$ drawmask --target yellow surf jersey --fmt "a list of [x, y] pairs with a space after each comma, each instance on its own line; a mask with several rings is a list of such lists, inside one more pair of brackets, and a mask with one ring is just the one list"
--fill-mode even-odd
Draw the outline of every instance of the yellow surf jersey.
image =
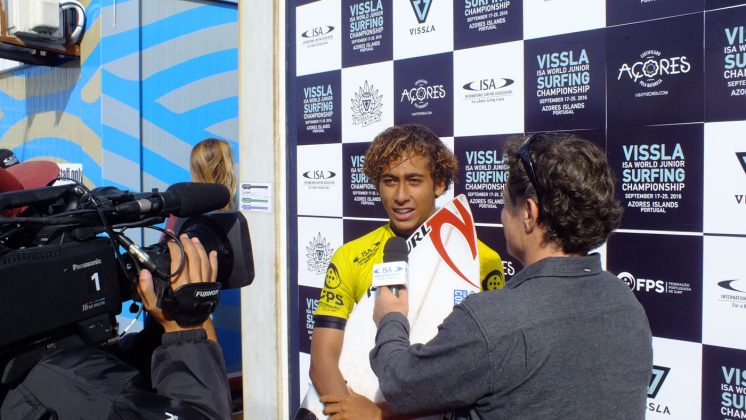
[[[371, 286], [374, 265], [383, 262], [383, 248], [389, 238], [396, 236], [388, 223], [372, 231], [365, 235], [344, 244], [336, 250], [327, 269], [324, 286], [321, 292], [318, 306], [314, 316], [316, 326], [343, 329], [355, 304], [368, 292]], [[504, 284], [504, 278], [502, 262], [500, 256], [496, 252], [478, 240], [478, 249], [480, 260], [480, 268], [481, 290], [488, 290], [502, 288]]]

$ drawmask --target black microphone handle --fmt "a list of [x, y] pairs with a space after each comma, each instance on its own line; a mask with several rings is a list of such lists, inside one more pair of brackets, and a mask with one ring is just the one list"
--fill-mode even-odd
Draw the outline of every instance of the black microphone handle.
[[208, 183], [182, 182], [171, 185], [161, 196], [163, 200], [163, 212], [167, 211], [178, 217], [190, 217], [197, 216], [211, 211], [223, 209], [230, 201], [230, 192], [223, 184]]
[[[386, 262], [402, 261], [406, 263], [408, 260], [408, 250], [405, 239], [395, 236], [388, 239], [384, 247], [383, 254], [383, 261]], [[389, 288], [397, 298], [399, 295], [399, 290], [400, 286], [389, 286]]]

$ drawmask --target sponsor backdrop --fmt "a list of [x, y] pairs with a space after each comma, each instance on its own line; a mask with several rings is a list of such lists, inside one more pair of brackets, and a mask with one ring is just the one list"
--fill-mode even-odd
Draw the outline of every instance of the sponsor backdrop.
[[337, 247], [387, 221], [375, 189], [362, 172], [363, 155], [373, 137], [391, 124], [414, 122], [429, 125], [454, 151], [462, 164], [457, 184], [447, 195], [466, 194], [472, 209], [480, 238], [503, 255], [508, 280], [522, 266], [507, 254], [499, 217], [506, 174], [501, 148], [507, 137], [540, 131], [571, 131], [604, 147], [617, 177], [618, 196], [626, 210], [620, 230], [600, 250], [607, 267], [631, 288], [647, 311], [654, 337], [655, 363], [651, 378], [647, 408], [650, 418], [691, 419], [746, 419], [746, 262], [746, 1], [716, 0], [288, 0], [288, 101], [290, 190], [291, 318], [292, 409], [307, 389], [312, 312], [318, 303], [325, 267]]

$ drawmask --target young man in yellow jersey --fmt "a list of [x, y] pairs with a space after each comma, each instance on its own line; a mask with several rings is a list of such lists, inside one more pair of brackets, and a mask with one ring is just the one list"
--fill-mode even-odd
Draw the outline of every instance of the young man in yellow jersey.
[[[323, 403], [326, 396], [336, 395], [335, 403], [326, 405], [324, 414], [335, 414], [335, 418], [381, 418], [381, 408], [361, 395], [349, 392], [339, 367], [339, 361], [343, 346], [345, 325], [354, 306], [371, 287], [373, 265], [382, 262], [384, 244], [390, 238], [396, 236], [406, 238], [420, 227], [436, 210], [435, 200], [452, 185], [458, 170], [458, 159], [429, 128], [415, 124], [406, 124], [388, 128], [374, 139], [365, 155], [364, 172], [377, 189], [390, 222], [341, 246], [335, 253], [327, 270], [325, 283], [314, 318], [315, 324], [311, 347], [310, 377]], [[504, 277], [500, 255], [479, 241], [480, 279], [484, 289], [502, 287]], [[338, 396], [346, 396], [340, 403]]]

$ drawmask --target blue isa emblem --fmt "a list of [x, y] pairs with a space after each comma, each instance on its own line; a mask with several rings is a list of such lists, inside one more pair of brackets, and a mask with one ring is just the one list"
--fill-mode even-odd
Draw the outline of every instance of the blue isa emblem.
[[342, 67], [349, 67], [383, 61], [392, 59], [392, 15], [391, 0], [366, 0], [345, 2], [342, 7], [342, 25], [343, 29], [342, 44]]
[[705, 122], [739, 120], [746, 119], [746, 7], [740, 7], [710, 12], [706, 13], [705, 22], [706, 69], [705, 74]]
[[672, 18], [607, 28], [607, 114], [609, 127], [680, 123], [701, 121], [704, 110], [703, 87], [704, 70], [702, 41], [703, 19], [701, 14], [693, 14]]
[[440, 54], [395, 61], [394, 66], [394, 119], [396, 124], [409, 123], [418, 123], [430, 127], [438, 136], [448, 137], [453, 135], [453, 57], [451, 53]]

